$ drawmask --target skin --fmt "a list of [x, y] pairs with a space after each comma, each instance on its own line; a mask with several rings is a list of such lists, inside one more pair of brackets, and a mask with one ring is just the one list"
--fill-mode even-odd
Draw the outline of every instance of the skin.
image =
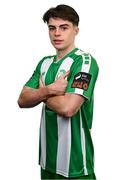
[[40, 76], [40, 85], [38, 89], [34, 89], [27, 87], [23, 87], [22, 91], [21, 92], [18, 100], [18, 104], [20, 108], [26, 108], [33, 107], [37, 105], [42, 102], [45, 102], [48, 98], [52, 96], [56, 96], [63, 95], [65, 92], [65, 90], [67, 86], [67, 81], [64, 79], [68, 76], [69, 72], [69, 71], [67, 72], [57, 80], [53, 83], [47, 86], [43, 86], [42, 84], [42, 80]]
[[[73, 94], [69, 93], [70, 94], [65, 94], [65, 91], [68, 84], [66, 78], [69, 74], [69, 71], [62, 76], [57, 80], [51, 84], [47, 86], [45, 86], [40, 76], [40, 86], [38, 89], [34, 89], [26, 87], [24, 87], [19, 97], [18, 102], [19, 106], [22, 108], [33, 107], [37, 105], [42, 102], [43, 102], [51, 109], [61, 115], [65, 117], [71, 117], [77, 112], [84, 101], [83, 97], [77, 94]], [[56, 50], [56, 61], [58, 61], [68, 53], [74, 49], [75, 47], [75, 38], [78, 33], [79, 29], [76, 25], [75, 27], [71, 22], [58, 18], [50, 18], [48, 24], [48, 28], [50, 40], [52, 44]]]
[[50, 18], [48, 24], [49, 34], [50, 40], [52, 44], [56, 50], [57, 57], [56, 61], [57, 60], [63, 57], [68, 53], [74, 49], [75, 47], [74, 40], [75, 42], [75, 37], [78, 33], [79, 32], [79, 28], [76, 26], [75, 26], [70, 22], [66, 20], [63, 20], [59, 18]]

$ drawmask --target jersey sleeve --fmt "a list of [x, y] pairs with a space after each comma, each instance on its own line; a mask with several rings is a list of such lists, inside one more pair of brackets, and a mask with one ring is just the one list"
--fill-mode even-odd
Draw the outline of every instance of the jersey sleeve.
[[39, 83], [40, 73], [41, 61], [40, 61], [37, 66], [35, 70], [34, 71], [34, 72], [31, 77], [26, 83], [27, 84], [23, 85], [31, 88], [36, 89], [39, 87]]
[[91, 97], [92, 96], [95, 84], [98, 74], [99, 69], [95, 59], [90, 55], [89, 54], [87, 55], [80, 56], [81, 59], [77, 59], [73, 64], [70, 70], [70, 76], [68, 78], [68, 85], [66, 91], [66, 93], [73, 93], [81, 95], [84, 97], [89, 100]]

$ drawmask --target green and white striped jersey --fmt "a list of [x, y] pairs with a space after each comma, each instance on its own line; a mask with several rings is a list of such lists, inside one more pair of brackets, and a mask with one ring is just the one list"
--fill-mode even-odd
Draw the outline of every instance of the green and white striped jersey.
[[25, 85], [35, 89], [39, 87], [39, 79], [41, 75], [46, 86], [53, 83], [56, 79], [70, 69], [70, 73], [67, 79], [68, 85], [66, 89], [66, 93], [73, 93], [78, 94], [85, 97], [85, 101], [76, 114], [70, 118], [63, 117], [59, 115], [55, 112], [50, 109], [44, 104], [43, 106], [41, 118], [40, 132], [39, 163], [43, 169], [45, 169], [48, 171], [56, 173], [66, 177], [76, 177], [90, 174], [94, 172], [94, 152], [92, 140], [91, 136], [90, 131], [92, 125], [93, 111], [93, 106], [94, 88], [98, 73], [99, 68], [95, 60], [89, 53], [85, 53], [77, 48], [75, 48], [63, 58], [56, 62], [56, 56], [51, 56], [45, 57], [39, 62], [33, 75], [29, 81]]

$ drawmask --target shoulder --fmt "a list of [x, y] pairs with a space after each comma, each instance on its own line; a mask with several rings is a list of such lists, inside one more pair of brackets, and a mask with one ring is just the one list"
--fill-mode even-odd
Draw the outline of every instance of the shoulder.
[[76, 56], [79, 60], [79, 58], [83, 60], [84, 59], [90, 60], [94, 60], [94, 57], [88, 52], [86, 52], [80, 49], [78, 49], [75, 53], [75, 58]]
[[39, 73], [41, 68], [41, 67], [44, 62], [45, 65], [45, 62], [50, 62], [51, 58], [53, 61], [54, 56], [55, 55], [51, 56], [46, 56], [40, 59], [37, 65], [36, 64], [36, 69]]
[[48, 55], [50, 56], [45, 56], [41, 59], [39, 61], [37, 66], [41, 66], [44, 61], [47, 61], [54, 60], [52, 59], [56, 56], [54, 55]]
[[83, 51], [79, 49], [73, 54], [73, 59], [74, 61], [71, 67], [72, 72], [73, 70], [75, 71], [77, 69], [81, 69], [83, 71], [91, 69], [93, 72], [94, 70], [98, 72], [99, 69], [96, 59], [88, 52]]
[[45, 56], [41, 59], [40, 59], [39, 63], [42, 63], [43, 61], [52, 59], [56, 56], [54, 55], [48, 55], [50, 56]]
[[86, 52], [80, 49], [78, 49], [75, 53], [75, 61], [76, 61], [80, 62], [79, 61], [82, 63], [87, 63], [88, 65], [88, 62], [91, 62], [91, 64], [94, 64], [98, 66], [96, 59], [88, 52]]

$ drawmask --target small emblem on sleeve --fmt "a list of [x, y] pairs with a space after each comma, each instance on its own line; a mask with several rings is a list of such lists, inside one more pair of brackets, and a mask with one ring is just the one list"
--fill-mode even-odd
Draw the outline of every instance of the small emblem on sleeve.
[[83, 72], [81, 72], [77, 73], [74, 77], [74, 79], [71, 87], [74, 88], [79, 88], [85, 90], [87, 90], [91, 79], [91, 74]]

